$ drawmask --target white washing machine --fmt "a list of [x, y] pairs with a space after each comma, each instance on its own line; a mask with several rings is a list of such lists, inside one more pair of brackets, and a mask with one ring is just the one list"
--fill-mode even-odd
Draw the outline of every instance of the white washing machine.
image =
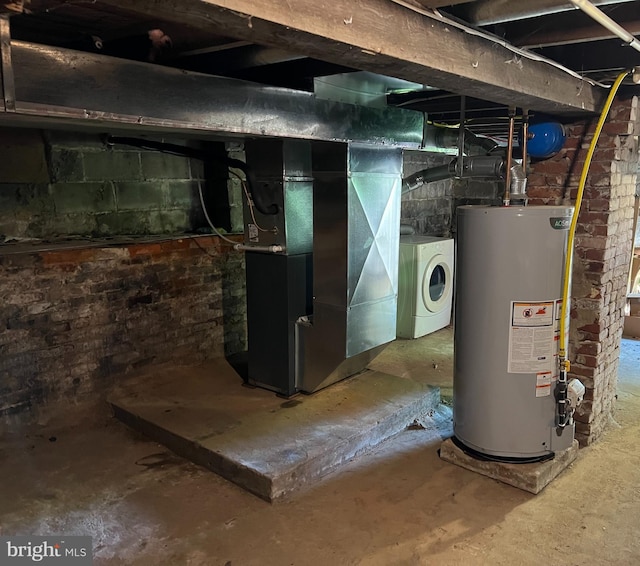
[[397, 336], [403, 338], [416, 338], [443, 328], [451, 322], [454, 274], [454, 240], [450, 238], [443, 238], [413, 235], [400, 237], [398, 299]]

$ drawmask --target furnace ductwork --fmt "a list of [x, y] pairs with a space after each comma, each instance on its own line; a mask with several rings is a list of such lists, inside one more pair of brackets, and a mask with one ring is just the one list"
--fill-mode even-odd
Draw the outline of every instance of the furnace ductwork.
[[297, 359], [296, 364], [296, 381], [299, 390], [312, 392], [362, 370], [380, 352], [381, 348], [396, 338], [397, 294], [402, 154], [400, 149], [360, 145], [313, 142], [313, 169], [314, 187], [313, 212], [313, 316], [300, 318], [296, 326]]
[[503, 156], [474, 156], [465, 158], [462, 162], [462, 170], [458, 172], [458, 158], [454, 159], [448, 164], [442, 166], [421, 170], [414, 174], [403, 179], [402, 190], [403, 194], [419, 188], [423, 185], [428, 183], [455, 177], [463, 178], [478, 177], [484, 177], [497, 178], [501, 177], [504, 171], [505, 164]]

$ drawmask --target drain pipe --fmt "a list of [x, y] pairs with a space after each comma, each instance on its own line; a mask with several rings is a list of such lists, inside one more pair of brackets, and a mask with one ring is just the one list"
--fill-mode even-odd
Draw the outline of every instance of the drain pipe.
[[568, 345], [568, 337], [566, 320], [569, 307], [568, 303], [574, 242], [578, 218], [582, 202], [587, 177], [597, 142], [601, 133], [606, 119], [616, 94], [622, 82], [630, 71], [625, 71], [619, 75], [612, 86], [600, 116], [587, 153], [578, 186], [574, 212], [569, 230], [563, 284], [562, 302], [560, 318], [560, 337], [559, 360], [560, 367], [559, 376], [556, 387], [557, 413], [557, 426], [560, 430], [570, 424], [572, 419], [572, 413], [569, 409], [568, 392], [568, 374], [570, 370], [570, 363], [567, 357]]

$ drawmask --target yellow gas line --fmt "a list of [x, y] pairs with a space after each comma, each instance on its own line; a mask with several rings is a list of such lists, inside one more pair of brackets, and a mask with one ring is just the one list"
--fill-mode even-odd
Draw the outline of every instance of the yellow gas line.
[[566, 320], [568, 305], [569, 289], [575, 233], [587, 177], [597, 142], [617, 92], [622, 82], [630, 71], [625, 71], [618, 76], [611, 88], [597, 124], [591, 143], [589, 147], [579, 182], [574, 212], [570, 226], [568, 237], [563, 286], [560, 326], [560, 340], [559, 359], [562, 369], [569, 372], [569, 363], [567, 359], [568, 337], [566, 333]]

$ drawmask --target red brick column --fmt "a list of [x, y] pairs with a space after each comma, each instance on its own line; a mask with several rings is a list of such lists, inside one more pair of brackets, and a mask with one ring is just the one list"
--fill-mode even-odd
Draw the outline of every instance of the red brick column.
[[[573, 269], [570, 344], [571, 373], [585, 384], [587, 391], [584, 402], [577, 415], [576, 436], [582, 445], [589, 444], [600, 435], [612, 413], [615, 404], [620, 340], [622, 335], [627, 278], [632, 248], [633, 208], [639, 158], [638, 139], [640, 128], [638, 97], [615, 101], [597, 145], [587, 181], [577, 229]], [[529, 178], [530, 204], [574, 204], [580, 175], [596, 123], [595, 119], [567, 126], [567, 140], [563, 149], [551, 159], [534, 163]]]

